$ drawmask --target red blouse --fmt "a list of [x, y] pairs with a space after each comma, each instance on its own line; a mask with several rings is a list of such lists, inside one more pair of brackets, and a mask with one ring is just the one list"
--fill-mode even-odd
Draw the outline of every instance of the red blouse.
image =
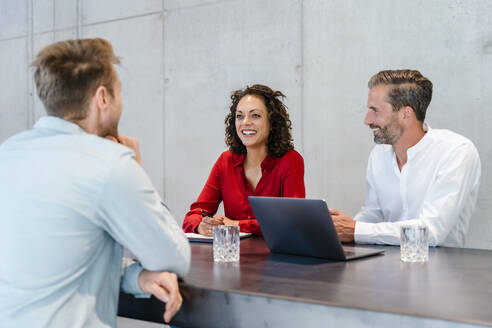
[[215, 214], [221, 201], [224, 203], [225, 216], [233, 220], [239, 220], [240, 231], [261, 235], [261, 231], [248, 201], [248, 196], [261, 196], [305, 198], [304, 173], [304, 164], [302, 156], [294, 150], [290, 150], [281, 157], [275, 157], [268, 155], [261, 164], [262, 175], [254, 192], [246, 177], [243, 166], [245, 154], [236, 154], [229, 151], [223, 152], [214, 165], [206, 183], [196, 202], [192, 204], [183, 222], [183, 228], [185, 232], [195, 232], [203, 217], [201, 209], [211, 214]]

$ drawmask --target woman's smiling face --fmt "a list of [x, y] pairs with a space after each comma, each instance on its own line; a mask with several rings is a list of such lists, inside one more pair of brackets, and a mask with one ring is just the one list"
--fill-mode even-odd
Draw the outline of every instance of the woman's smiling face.
[[236, 109], [235, 120], [236, 132], [244, 146], [247, 148], [253, 148], [265, 146], [267, 145], [268, 138], [270, 130], [270, 125], [267, 108], [262, 98], [258, 96], [249, 94], [244, 96], [239, 102]]

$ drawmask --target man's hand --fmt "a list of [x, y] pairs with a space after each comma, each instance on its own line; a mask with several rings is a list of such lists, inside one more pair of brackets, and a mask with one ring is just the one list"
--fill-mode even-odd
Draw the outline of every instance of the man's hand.
[[340, 241], [346, 243], [354, 241], [355, 221], [351, 218], [345, 213], [334, 209], [329, 209], [336, 230], [339, 237]]
[[143, 269], [138, 278], [138, 283], [143, 292], [150, 293], [163, 302], [166, 303], [165, 310], [163, 317], [165, 322], [169, 323], [172, 318], [180, 308], [182, 303], [182, 298], [178, 288], [177, 275], [173, 273], [165, 272], [150, 271]]
[[223, 215], [218, 215], [214, 217], [209, 217], [205, 216], [200, 223], [197, 228], [197, 232], [200, 234], [207, 236], [213, 236], [213, 226], [220, 225], [224, 225], [223, 218], [222, 220]]
[[110, 140], [121, 144], [133, 150], [135, 154], [135, 159], [139, 165], [143, 165], [141, 163], [141, 158], [138, 139], [133, 137], [128, 137], [118, 133], [118, 137], [116, 138], [113, 136], [108, 135], [105, 138]]

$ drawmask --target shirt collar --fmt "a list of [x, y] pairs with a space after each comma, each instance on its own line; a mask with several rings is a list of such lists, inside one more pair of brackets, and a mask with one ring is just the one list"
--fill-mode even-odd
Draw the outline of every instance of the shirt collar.
[[427, 148], [427, 147], [432, 141], [432, 133], [433, 133], [431, 128], [427, 123], [423, 123], [423, 128], [426, 133], [424, 135], [419, 141], [418, 143], [408, 149], [407, 150], [407, 157], [409, 158], [413, 157], [417, 154], [423, 150]]
[[34, 126], [35, 129], [47, 129], [56, 131], [60, 133], [67, 134], [85, 134], [86, 132], [80, 127], [76, 124], [54, 116], [44, 116], [37, 121]]
[[275, 165], [279, 159], [279, 157], [275, 157], [270, 155], [266, 155], [268, 156], [262, 161], [261, 166], [262, 170], [268, 170], [275, 166]]
[[235, 167], [239, 166], [243, 164], [245, 159], [245, 154], [237, 154], [231, 151], [233, 158], [233, 166]]
[[[267, 169], [267, 170], [273, 167], [279, 159], [279, 158], [269, 155], [267, 155], [260, 165], [263, 170]], [[239, 166], [243, 164], [245, 159], [246, 154], [237, 154], [232, 152], [233, 156], [233, 166], [235, 167]]]

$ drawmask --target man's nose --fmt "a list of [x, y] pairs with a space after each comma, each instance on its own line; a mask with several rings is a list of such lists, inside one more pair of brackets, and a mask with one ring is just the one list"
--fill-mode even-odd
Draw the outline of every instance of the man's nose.
[[374, 122], [374, 119], [372, 114], [369, 110], [366, 115], [364, 120], [364, 124], [369, 126], [370, 125]]

